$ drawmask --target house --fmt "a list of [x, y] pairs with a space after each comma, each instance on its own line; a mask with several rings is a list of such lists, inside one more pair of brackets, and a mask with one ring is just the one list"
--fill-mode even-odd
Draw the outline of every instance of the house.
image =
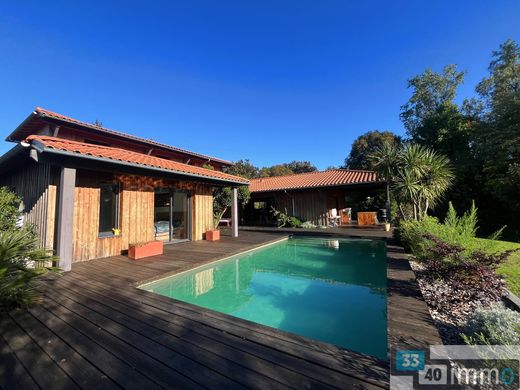
[[[236, 186], [249, 185], [246, 179], [222, 172], [231, 162], [196, 153], [87, 123], [37, 107], [6, 139], [17, 144], [0, 158], [0, 185], [8, 187], [23, 198], [24, 218], [26, 223], [31, 223], [39, 234], [41, 246], [55, 251], [60, 259], [59, 266], [68, 271], [73, 262], [118, 255], [127, 250], [130, 244], [159, 240], [170, 242], [203, 239], [205, 232], [213, 228], [213, 187], [224, 186], [234, 187], [234, 217], [236, 222]], [[233, 235], [238, 235], [238, 223], [233, 223]]]
[[[271, 206], [280, 211], [286, 211], [289, 215], [297, 217], [304, 221], [309, 221], [316, 225], [327, 226], [329, 222], [328, 218], [332, 209], [336, 209], [338, 213], [345, 208], [352, 208], [355, 214], [359, 200], [375, 194], [383, 188], [383, 182], [379, 180], [374, 172], [357, 170], [332, 169], [324, 171], [320, 171], [282, 176], [252, 179], [250, 185], [251, 199], [244, 211], [244, 219], [247, 224], [262, 225], [269, 223]], [[347, 222], [345, 215], [342, 222]]]

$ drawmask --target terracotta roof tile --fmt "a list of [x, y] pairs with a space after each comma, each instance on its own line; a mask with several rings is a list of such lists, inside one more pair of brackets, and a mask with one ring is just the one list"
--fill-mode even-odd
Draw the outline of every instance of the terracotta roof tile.
[[241, 177], [199, 167], [144, 154], [113, 147], [96, 145], [47, 136], [31, 135], [25, 140], [33, 144], [36, 142], [42, 144], [45, 149], [49, 149], [87, 156], [91, 156], [108, 160], [138, 164], [144, 167], [151, 167], [165, 169], [173, 172], [201, 176], [199, 177], [234, 182], [232, 183], [249, 184], [248, 180]]
[[158, 147], [176, 151], [197, 157], [210, 160], [221, 163], [225, 165], [234, 165], [229, 161], [197, 153], [180, 148], [164, 144], [153, 140], [140, 137], [114, 130], [75, 119], [49, 110], [40, 107], [36, 107], [35, 112], [39, 115], [64, 121], [106, 133], [126, 138], [156, 146]]
[[366, 183], [377, 183], [378, 181], [376, 173], [371, 171], [350, 170], [338, 169], [332, 169], [324, 171], [273, 177], [252, 179], [250, 185], [250, 192], [263, 192], [284, 190], [339, 186]]

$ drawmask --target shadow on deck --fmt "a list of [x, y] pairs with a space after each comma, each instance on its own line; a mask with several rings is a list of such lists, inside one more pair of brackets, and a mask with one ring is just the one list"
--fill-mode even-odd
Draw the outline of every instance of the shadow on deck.
[[388, 387], [387, 365], [373, 358], [254, 323], [157, 295], [135, 288], [136, 283], [183, 270], [263, 245], [286, 236], [285, 232], [262, 232], [242, 231], [240, 237], [235, 239], [224, 236], [220, 242], [190, 242], [166, 246], [164, 255], [134, 262], [123, 255], [73, 264], [72, 270], [64, 275], [49, 275], [37, 284], [43, 295], [43, 302], [27, 310], [14, 311], [0, 318], [0, 387], [5, 388], [187, 388], [375, 388]]

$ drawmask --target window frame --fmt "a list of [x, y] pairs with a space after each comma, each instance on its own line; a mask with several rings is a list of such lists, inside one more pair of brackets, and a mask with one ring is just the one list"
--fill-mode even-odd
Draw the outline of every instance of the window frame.
[[[112, 237], [115, 236], [113, 229], [118, 229], [120, 224], [119, 219], [120, 209], [119, 211], [120, 197], [120, 188], [119, 183], [101, 183], [100, 186], [100, 192], [99, 205], [100, 207], [98, 215], [98, 238]], [[101, 231], [101, 202], [102, 196], [101, 192], [103, 189], [103, 187], [111, 187], [114, 193], [115, 197], [114, 208], [115, 206], [114, 221], [114, 225], [110, 231]]]

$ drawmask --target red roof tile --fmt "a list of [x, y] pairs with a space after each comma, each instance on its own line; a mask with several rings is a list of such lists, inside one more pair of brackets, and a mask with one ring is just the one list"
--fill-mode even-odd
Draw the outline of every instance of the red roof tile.
[[79, 142], [48, 136], [32, 135], [27, 138], [26, 142], [31, 142], [34, 147], [38, 143], [44, 146], [44, 150], [55, 150], [85, 156], [91, 156], [108, 160], [137, 164], [143, 166], [144, 168], [149, 167], [165, 169], [176, 173], [200, 176], [202, 178], [206, 178], [226, 181], [239, 184], [249, 184], [248, 180], [244, 178], [220, 172], [161, 158], [114, 147], [102, 146]]
[[283, 176], [272, 177], [252, 179], [250, 185], [250, 192], [262, 192], [297, 189], [340, 186], [367, 183], [377, 183], [378, 181], [376, 173], [369, 171], [334, 169], [329, 170]]
[[[32, 117], [49, 118], [67, 122], [73, 124], [86, 128], [135, 141], [162, 148], [178, 152], [200, 158], [217, 162], [229, 166], [233, 165], [233, 163], [229, 161], [197, 153], [180, 148], [160, 143], [151, 139], [147, 139], [99, 126], [72, 118], [37, 106], [35, 110], [28, 119], [28, 121]], [[28, 131], [23, 131], [24, 123], [7, 138], [9, 140], [23, 139], [31, 134], [30, 129]], [[17, 138], [16, 135], [19, 131], [20, 133]]]

